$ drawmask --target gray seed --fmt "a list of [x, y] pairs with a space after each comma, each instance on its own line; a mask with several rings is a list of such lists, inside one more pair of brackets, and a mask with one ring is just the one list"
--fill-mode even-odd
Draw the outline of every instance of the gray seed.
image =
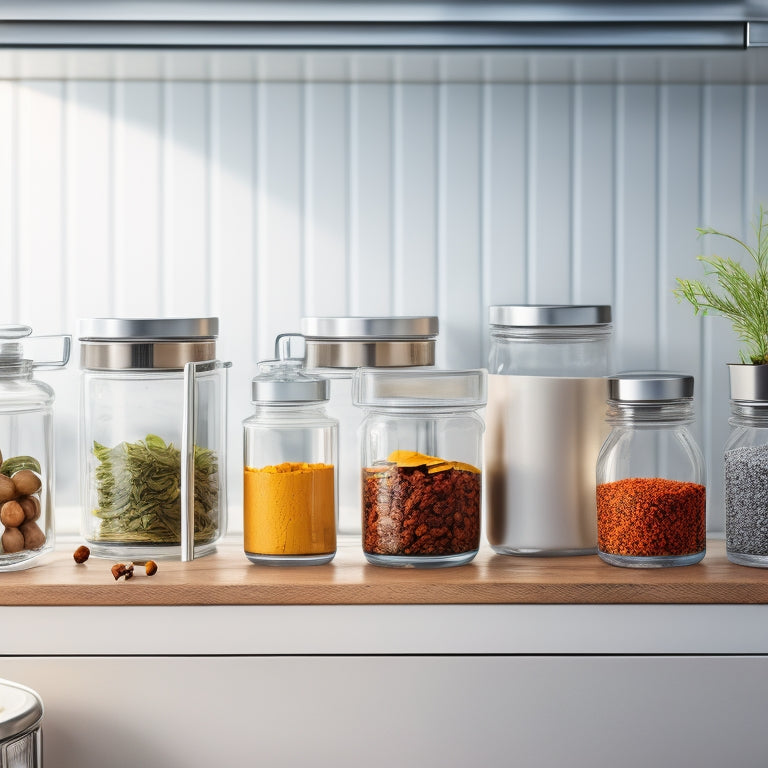
[[768, 444], [763, 446], [736, 448], [725, 453], [725, 497], [726, 519], [726, 544], [729, 552], [748, 555], [768, 556]]

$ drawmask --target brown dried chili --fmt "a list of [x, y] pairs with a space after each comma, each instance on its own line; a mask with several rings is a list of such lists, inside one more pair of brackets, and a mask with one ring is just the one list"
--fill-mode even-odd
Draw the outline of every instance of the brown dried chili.
[[470, 552], [478, 549], [480, 532], [481, 475], [478, 470], [467, 465], [424, 457], [430, 461], [415, 467], [413, 458], [405, 465], [390, 463], [363, 469], [363, 541], [365, 553], [384, 555], [448, 555]]
[[706, 490], [703, 485], [660, 478], [630, 478], [597, 485], [598, 546], [600, 551], [614, 555], [655, 557], [692, 554], [704, 551], [706, 532]]

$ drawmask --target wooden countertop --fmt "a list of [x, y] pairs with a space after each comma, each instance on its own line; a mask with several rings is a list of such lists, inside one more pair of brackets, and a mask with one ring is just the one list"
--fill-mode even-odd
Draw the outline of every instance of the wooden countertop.
[[243, 555], [239, 539], [233, 538], [220, 545], [216, 553], [187, 564], [176, 561], [160, 561], [158, 573], [149, 578], [138, 565], [134, 579], [115, 582], [109, 570], [113, 562], [92, 557], [84, 565], [76, 565], [71, 555], [78, 543], [64, 544], [41, 566], [24, 571], [0, 573], [0, 606], [191, 605], [500, 604], [602, 604], [657, 603], [684, 604], [768, 604], [768, 570], [736, 566], [726, 559], [724, 541], [710, 539], [705, 560], [694, 566], [651, 570], [618, 568], [605, 564], [596, 556], [557, 558], [500, 557], [485, 546], [471, 564], [461, 567], [423, 570], [383, 568], [367, 564], [355, 538], [343, 541], [333, 562], [325, 566], [282, 568], [252, 565]]

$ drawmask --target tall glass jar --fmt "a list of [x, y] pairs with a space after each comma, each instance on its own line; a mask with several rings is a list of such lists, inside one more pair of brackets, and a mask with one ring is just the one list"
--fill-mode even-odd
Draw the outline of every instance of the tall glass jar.
[[435, 348], [438, 331], [438, 318], [433, 316], [395, 316], [389, 317], [304, 317], [301, 322], [302, 333], [306, 340], [306, 368], [331, 381], [331, 394], [328, 408], [329, 414], [339, 421], [339, 533], [360, 535], [361, 528], [357, 444], [357, 433], [363, 414], [352, 405], [351, 382], [354, 369], [361, 367], [392, 368], [434, 367], [435, 361]]
[[300, 361], [283, 358], [259, 363], [259, 374], [252, 379], [253, 415], [244, 421], [244, 544], [246, 557], [256, 564], [277, 565], [316, 565], [330, 562], [336, 553], [337, 465], [338, 422], [327, 415], [325, 407], [330, 395], [329, 380], [306, 374]]
[[218, 318], [131, 319], [103, 318], [80, 321], [82, 384], [80, 447], [81, 469], [82, 533], [95, 556], [130, 559], [180, 557], [185, 560], [212, 552], [226, 527], [226, 371], [229, 364], [215, 359]]
[[610, 306], [510, 305], [490, 307], [490, 343], [486, 445], [487, 538], [496, 553], [511, 555], [570, 555], [595, 553], [597, 544], [594, 468], [600, 447], [608, 432], [604, 419], [606, 391], [605, 376], [610, 373], [612, 327]]
[[[50, 386], [32, 377], [34, 369], [63, 367], [69, 359], [70, 336], [30, 337], [32, 329], [28, 326], [0, 325], [0, 571], [21, 570], [38, 564], [54, 545], [54, 495], [53, 412], [54, 392]], [[44, 341], [54, 341], [57, 347], [55, 358], [33, 360], [30, 353], [34, 345]]]
[[697, 563], [704, 557], [706, 541], [706, 503], [704, 458], [688, 427], [693, 421], [693, 376], [662, 372], [622, 373], [610, 378], [607, 419], [612, 428], [599, 454], [596, 470], [597, 489], [598, 555], [612, 565], [635, 567], [681, 566]]
[[486, 370], [444, 371], [435, 369], [423, 371], [360, 369], [353, 376], [353, 402], [366, 413], [359, 432], [361, 437], [363, 542], [364, 556], [374, 565], [429, 567], [462, 565], [471, 561], [478, 551], [481, 519], [483, 419], [476, 413], [486, 402]]
[[737, 564], [758, 567], [768, 567], [768, 365], [730, 365], [730, 418], [731, 432], [724, 451], [726, 549], [728, 559]]

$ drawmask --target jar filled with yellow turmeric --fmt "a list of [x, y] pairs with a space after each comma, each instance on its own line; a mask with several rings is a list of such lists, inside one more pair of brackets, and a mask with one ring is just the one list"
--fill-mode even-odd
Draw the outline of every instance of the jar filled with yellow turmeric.
[[270, 565], [315, 565], [331, 562], [336, 551], [338, 422], [327, 415], [325, 405], [331, 395], [328, 379], [307, 374], [300, 360], [290, 359], [286, 348], [278, 347], [278, 360], [259, 363], [259, 374], [252, 379], [253, 415], [244, 421], [244, 548], [247, 558], [254, 563]]

